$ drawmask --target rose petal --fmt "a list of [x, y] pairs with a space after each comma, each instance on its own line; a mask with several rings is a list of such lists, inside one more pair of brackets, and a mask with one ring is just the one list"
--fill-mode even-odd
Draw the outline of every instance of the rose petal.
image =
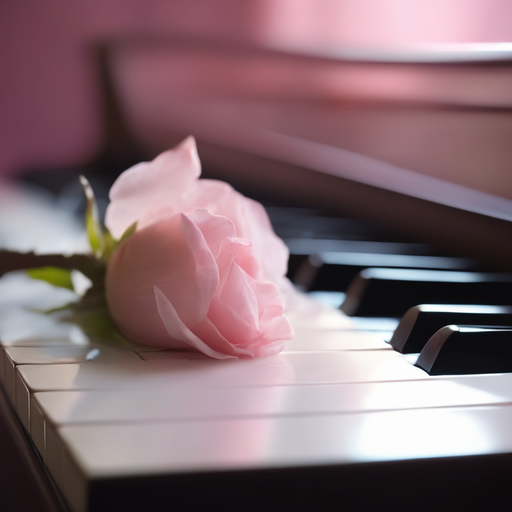
[[254, 353], [254, 357], [268, 357], [280, 353], [283, 349], [285, 344], [285, 340], [281, 340], [268, 344], [262, 345], [257, 348]]
[[260, 350], [256, 346], [293, 338], [293, 329], [283, 313], [283, 307], [277, 287], [272, 283], [255, 280], [249, 273], [243, 271], [238, 262], [241, 261], [250, 267], [245, 260], [250, 259], [253, 263], [256, 261], [252, 252], [252, 246], [247, 246], [245, 239], [228, 239], [223, 242], [220, 255], [217, 261], [221, 279], [218, 292], [212, 300], [208, 317], [218, 328], [222, 335], [239, 347], [243, 347], [249, 350], [254, 354]]
[[179, 212], [184, 193], [193, 187], [201, 172], [201, 168], [194, 138], [189, 136], [177, 147], [161, 154], [152, 161], [138, 164], [121, 174], [110, 189], [109, 197], [111, 201], [106, 211], [105, 224], [116, 239], [120, 238], [126, 229], [136, 222], [142, 227], [166, 216]]
[[242, 238], [229, 238], [223, 240], [216, 262], [218, 266], [221, 279], [221, 288], [233, 262], [236, 262], [241, 269], [255, 279], [264, 279], [266, 277], [254, 255], [253, 243]]
[[259, 203], [248, 198], [243, 204], [243, 213], [240, 218], [244, 225], [242, 232], [239, 236], [249, 239], [253, 242], [256, 252], [256, 257], [261, 263], [269, 279], [276, 283], [286, 274], [287, 270], [289, 255], [289, 251], [285, 243], [274, 232], [268, 216], [263, 206]]
[[281, 297], [277, 288], [273, 283], [258, 281], [253, 279], [249, 276], [246, 277], [251, 287], [254, 291], [258, 301], [258, 308], [260, 312], [260, 320], [263, 322], [284, 314], [284, 308], [282, 302]]
[[[205, 317], [211, 301], [218, 289], [220, 280], [218, 268], [214, 258], [199, 227], [194, 223], [190, 217], [183, 214], [181, 215], [183, 232], [188, 246], [188, 256], [189, 262], [194, 264], [195, 270], [195, 275], [191, 278], [187, 276], [183, 276], [183, 283], [178, 287], [180, 295], [189, 284], [197, 286], [199, 292], [197, 297], [198, 303], [189, 305], [190, 308], [198, 310], [200, 312], [195, 316], [201, 319]], [[177, 274], [181, 272], [181, 268], [169, 266], [167, 267], [169, 275]]]
[[201, 231], [210, 250], [215, 258], [218, 257], [221, 247], [222, 242], [227, 238], [232, 238], [236, 237], [236, 232], [232, 221], [225, 217], [211, 214], [208, 210], [202, 208], [196, 210], [190, 217], [195, 224]]
[[247, 280], [246, 275], [235, 262], [231, 267], [228, 277], [220, 293], [220, 299], [226, 306], [234, 311], [254, 330], [258, 330], [259, 318], [258, 299], [254, 291]]
[[224, 337], [231, 341], [234, 345], [243, 346], [246, 340], [252, 339], [259, 330], [259, 322], [258, 301], [252, 289], [245, 278], [245, 273], [234, 263], [231, 268], [225, 284], [220, 293], [215, 296], [211, 303], [208, 313], [208, 317], [212, 323], [216, 326]]
[[232, 220], [236, 230], [237, 237], [244, 238], [252, 241], [256, 248], [256, 257], [261, 263], [268, 279], [276, 282], [286, 274], [289, 254], [288, 248], [284, 243], [274, 232], [265, 208], [259, 203], [244, 196], [236, 191], [226, 183], [206, 179], [198, 181], [194, 193], [188, 200], [207, 209], [210, 213], [227, 217]]
[[[123, 331], [137, 333], [146, 340], [145, 326], [140, 324], [140, 317], [148, 317], [155, 307], [152, 288], [155, 283], [175, 305], [181, 318], [190, 326], [201, 322], [206, 316], [211, 300], [215, 294], [219, 285], [219, 277], [216, 263], [204, 240], [202, 233], [186, 216], [177, 215], [138, 231], [119, 247], [109, 265], [106, 280], [107, 299], [113, 317]], [[157, 328], [151, 325], [148, 329], [157, 333]]]
[[222, 336], [215, 325], [207, 318], [199, 325], [195, 327], [196, 333], [192, 332], [184, 323], [169, 300], [158, 287], [154, 287], [154, 291], [157, 302], [158, 312], [170, 338], [166, 340], [166, 346], [170, 347], [174, 347], [176, 342], [186, 344], [212, 357], [220, 359], [237, 357], [254, 358], [254, 353], [242, 347], [238, 347], [233, 345]]
[[205, 340], [206, 343], [215, 350], [224, 353], [243, 358], [255, 358], [254, 353], [246, 348], [229, 342], [220, 332], [215, 324], [207, 317], [206, 317], [202, 323], [194, 327], [194, 332], [200, 339]]
[[172, 304], [160, 289], [155, 284], [154, 291], [158, 312], [170, 337], [173, 339], [180, 341], [189, 345], [195, 349], [213, 358], [220, 359], [224, 359], [233, 358], [234, 356], [218, 352], [213, 349], [205, 343], [191, 331], [186, 326], [180, 318]]

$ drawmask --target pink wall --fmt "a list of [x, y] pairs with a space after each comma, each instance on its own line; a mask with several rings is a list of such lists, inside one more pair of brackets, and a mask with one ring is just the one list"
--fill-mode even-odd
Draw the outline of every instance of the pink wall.
[[96, 0], [71, 2], [62, 0], [2, 0], [0, 7], [0, 174], [7, 174], [26, 167], [55, 167], [77, 165], [92, 157], [99, 148], [101, 139], [98, 94], [94, 65], [90, 51], [91, 44], [102, 39], [124, 34], [145, 33], [183, 33], [214, 37], [227, 33], [236, 38], [248, 23], [233, 23], [233, 18], [251, 18], [251, 2], [225, 1], [163, 2], [143, 0]]
[[89, 50], [93, 42], [117, 35], [143, 33], [181, 34], [238, 41], [296, 44], [316, 44], [363, 46], [394, 46], [413, 42], [512, 41], [512, 3], [505, 0], [385, 0], [177, 0], [171, 1], [137, 0], [4, 0], [0, 4], [0, 174], [10, 174], [27, 167], [61, 167], [79, 165], [92, 158], [99, 149], [101, 140], [100, 111], [95, 71]]

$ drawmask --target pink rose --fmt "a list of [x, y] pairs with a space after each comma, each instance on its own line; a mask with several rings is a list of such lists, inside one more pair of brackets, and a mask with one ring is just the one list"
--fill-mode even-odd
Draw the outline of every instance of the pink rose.
[[292, 327], [285, 316], [278, 286], [284, 286], [288, 252], [283, 242], [274, 233], [264, 209], [260, 204], [241, 195], [224, 182], [200, 179], [200, 165], [194, 139], [189, 137], [177, 147], [160, 155], [152, 162], [139, 164], [124, 172], [113, 185], [110, 194], [111, 201], [106, 214], [106, 224], [114, 237], [119, 239], [126, 229], [137, 221], [136, 232], [118, 247], [108, 265], [106, 280], [106, 294], [110, 312], [122, 332], [132, 341], [158, 347], [186, 349], [194, 348], [212, 357], [254, 357], [276, 354], [293, 335]]

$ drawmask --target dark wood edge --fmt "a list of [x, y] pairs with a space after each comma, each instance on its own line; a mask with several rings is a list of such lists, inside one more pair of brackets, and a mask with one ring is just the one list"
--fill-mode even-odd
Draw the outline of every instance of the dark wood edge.
[[91, 511], [104, 512], [120, 509], [126, 512], [145, 510], [208, 510], [218, 504], [224, 511], [299, 510], [379, 510], [388, 507], [395, 511], [438, 511], [499, 509], [509, 498], [509, 477], [512, 466], [512, 454], [404, 460], [303, 467], [291, 467], [254, 470], [203, 472], [171, 475], [149, 475], [145, 477], [96, 480], [91, 487]]
[[29, 438], [10, 404], [1, 385], [0, 388], [0, 510], [18, 512], [71, 512], [66, 504], [51, 477], [47, 471], [36, 449]]

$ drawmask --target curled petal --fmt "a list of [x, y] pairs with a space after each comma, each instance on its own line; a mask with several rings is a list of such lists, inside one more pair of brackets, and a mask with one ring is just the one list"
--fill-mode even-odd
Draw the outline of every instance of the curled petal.
[[223, 240], [219, 254], [216, 260], [221, 278], [221, 288], [234, 261], [241, 269], [255, 279], [264, 279], [265, 275], [261, 268], [261, 266], [255, 258], [253, 245], [251, 241], [241, 238], [228, 238]]
[[157, 286], [154, 286], [154, 291], [158, 312], [169, 335], [172, 339], [180, 341], [205, 354], [213, 358], [222, 359], [233, 358], [234, 356], [218, 352], [213, 349], [204, 342], [189, 329], [186, 326], [180, 318], [175, 309], [169, 300]]
[[111, 188], [109, 195], [111, 201], [106, 212], [105, 224], [115, 238], [119, 239], [122, 235], [134, 222], [138, 222], [140, 228], [168, 215], [179, 212], [183, 197], [194, 185], [201, 172], [201, 168], [194, 138], [189, 137], [176, 147], [161, 154], [151, 162], [145, 162], [138, 164], [121, 174]]
[[287, 246], [274, 232], [265, 209], [261, 204], [244, 196], [236, 191], [228, 184], [218, 181], [205, 179], [197, 181], [197, 186], [194, 192], [193, 201], [205, 208], [211, 213], [227, 217], [232, 220], [236, 230], [237, 237], [251, 240], [256, 248], [256, 257], [261, 263], [267, 278], [277, 283], [286, 273], [289, 253]]
[[[203, 234], [197, 225], [187, 216], [182, 213], [182, 226], [186, 241], [188, 246], [187, 249], [189, 261], [194, 267], [194, 276], [186, 281], [191, 282], [197, 286], [198, 292], [197, 303], [189, 306], [199, 311], [198, 318], [202, 320], [205, 317], [211, 301], [218, 289], [220, 279], [217, 265]], [[169, 267], [169, 274], [177, 274], [181, 272], [181, 269]], [[177, 291], [181, 294], [187, 286], [187, 282], [182, 282]]]
[[245, 341], [254, 337], [259, 332], [259, 321], [258, 302], [254, 292], [249, 285], [242, 270], [235, 263], [232, 267], [221, 294], [216, 296], [212, 301], [208, 313], [208, 317], [211, 321], [227, 339], [231, 340], [233, 344], [243, 346]]
[[233, 223], [229, 218], [211, 214], [206, 208], [199, 208], [189, 217], [201, 231], [210, 250], [216, 259], [219, 255], [220, 250], [223, 242], [226, 238], [232, 238], [236, 237], [236, 232]]
[[279, 292], [273, 283], [257, 281], [248, 276], [246, 277], [257, 298], [258, 304], [258, 308], [260, 312], [260, 320], [263, 322], [267, 321], [284, 314], [284, 309]]

